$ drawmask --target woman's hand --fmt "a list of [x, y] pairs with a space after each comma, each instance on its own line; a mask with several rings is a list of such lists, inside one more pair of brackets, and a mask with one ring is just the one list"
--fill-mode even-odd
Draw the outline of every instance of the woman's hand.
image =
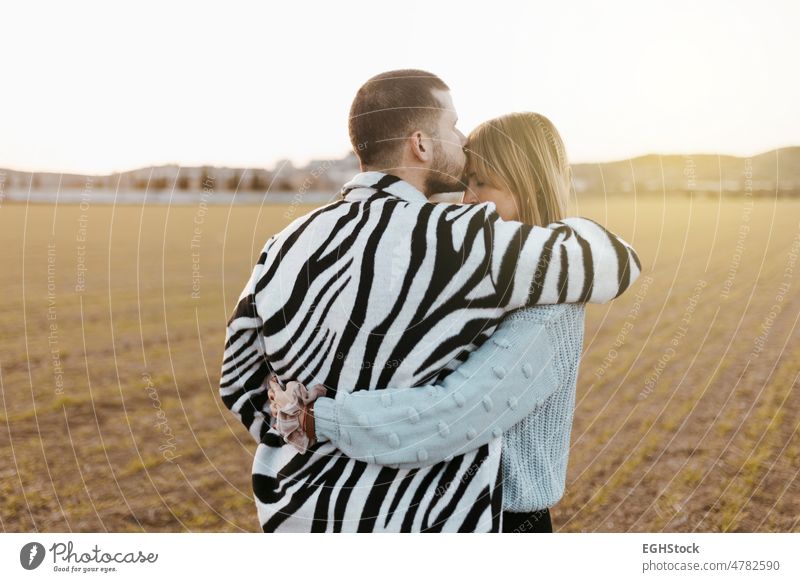
[[294, 381], [288, 382], [285, 387], [281, 386], [275, 375], [271, 374], [269, 378], [268, 396], [270, 403], [270, 413], [274, 421], [273, 427], [283, 436], [284, 440], [295, 447], [299, 452], [303, 453], [316, 442], [315, 428], [313, 420], [313, 402], [320, 396], [324, 395], [326, 391], [324, 386], [320, 384], [316, 385], [309, 391], [302, 383]]

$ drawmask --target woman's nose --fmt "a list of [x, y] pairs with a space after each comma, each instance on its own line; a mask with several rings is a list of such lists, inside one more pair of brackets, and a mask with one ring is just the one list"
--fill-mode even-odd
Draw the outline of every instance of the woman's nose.
[[474, 204], [478, 203], [477, 196], [471, 190], [467, 189], [464, 193], [462, 200], [463, 203], [470, 204]]

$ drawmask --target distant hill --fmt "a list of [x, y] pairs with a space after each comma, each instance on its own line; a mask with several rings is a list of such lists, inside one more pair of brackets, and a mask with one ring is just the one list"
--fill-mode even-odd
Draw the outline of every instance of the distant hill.
[[[575, 190], [578, 195], [691, 194], [706, 196], [734, 196], [748, 193], [758, 196], [800, 196], [800, 147], [790, 147], [771, 151], [748, 158], [708, 154], [678, 155], [648, 155], [621, 161], [572, 165]], [[48, 192], [66, 190], [174, 192], [177, 197], [183, 192], [194, 194], [205, 191], [264, 193], [271, 192], [336, 192], [358, 169], [357, 160], [352, 153], [339, 160], [314, 160], [304, 167], [296, 168], [289, 162], [280, 162], [273, 171], [260, 168], [180, 167], [176, 165], [143, 168], [114, 174], [96, 176], [75, 174], [35, 173], [0, 169], [0, 200], [4, 193], [20, 193], [28, 190]]]
[[702, 154], [690, 155], [649, 155], [616, 162], [593, 164], [577, 164], [572, 167], [575, 186], [577, 193], [630, 193], [681, 192], [713, 195], [751, 192], [755, 195], [771, 194], [800, 195], [800, 146], [774, 150], [749, 158], [730, 156]]

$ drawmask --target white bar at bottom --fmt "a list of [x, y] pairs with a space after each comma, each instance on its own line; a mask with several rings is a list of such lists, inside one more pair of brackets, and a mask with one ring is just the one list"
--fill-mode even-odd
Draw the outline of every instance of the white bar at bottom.
[[147, 534], [71, 533], [53, 534], [15, 534], [0, 534], [0, 572], [3, 580], [168, 580], [188, 574], [201, 574], [203, 580], [255, 580], [289, 582], [326, 582], [340, 580], [350, 582], [431, 581], [483, 580], [493, 582], [509, 578], [534, 581], [550, 576], [554, 579], [625, 580], [800, 580], [800, 534], [628, 534], [426, 535], [372, 534], [317, 535], [201, 534], [189, 533]]

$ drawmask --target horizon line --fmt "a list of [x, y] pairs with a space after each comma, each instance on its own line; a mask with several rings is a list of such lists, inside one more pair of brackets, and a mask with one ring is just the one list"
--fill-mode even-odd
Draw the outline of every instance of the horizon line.
[[[195, 164], [191, 165], [173, 162], [155, 163], [141, 165], [122, 170], [115, 170], [103, 173], [96, 172], [68, 171], [62, 171], [50, 169], [23, 169], [6, 166], [0, 166], [0, 172], [5, 171], [34, 174], [74, 175], [81, 176], [104, 177], [150, 168], [176, 167], [181, 168], [207, 168], [245, 170], [262, 170], [270, 172], [278, 172], [278, 165], [287, 161], [291, 163], [294, 169], [303, 170], [315, 162], [335, 160], [342, 161], [354, 153], [352, 150], [336, 158], [312, 158], [302, 165], [298, 165], [298, 161], [288, 158], [279, 160], [273, 163], [271, 169], [266, 166], [242, 165], [222, 165], [210, 163]], [[594, 165], [618, 163], [652, 156], [663, 157], [675, 157], [712, 156], [748, 159], [783, 150], [800, 148], [800, 143], [793, 145], [779, 146], [749, 155], [743, 155], [714, 152], [696, 152], [688, 153], [684, 152], [662, 153], [650, 152], [627, 157], [602, 160], [570, 162], [570, 165]]]

